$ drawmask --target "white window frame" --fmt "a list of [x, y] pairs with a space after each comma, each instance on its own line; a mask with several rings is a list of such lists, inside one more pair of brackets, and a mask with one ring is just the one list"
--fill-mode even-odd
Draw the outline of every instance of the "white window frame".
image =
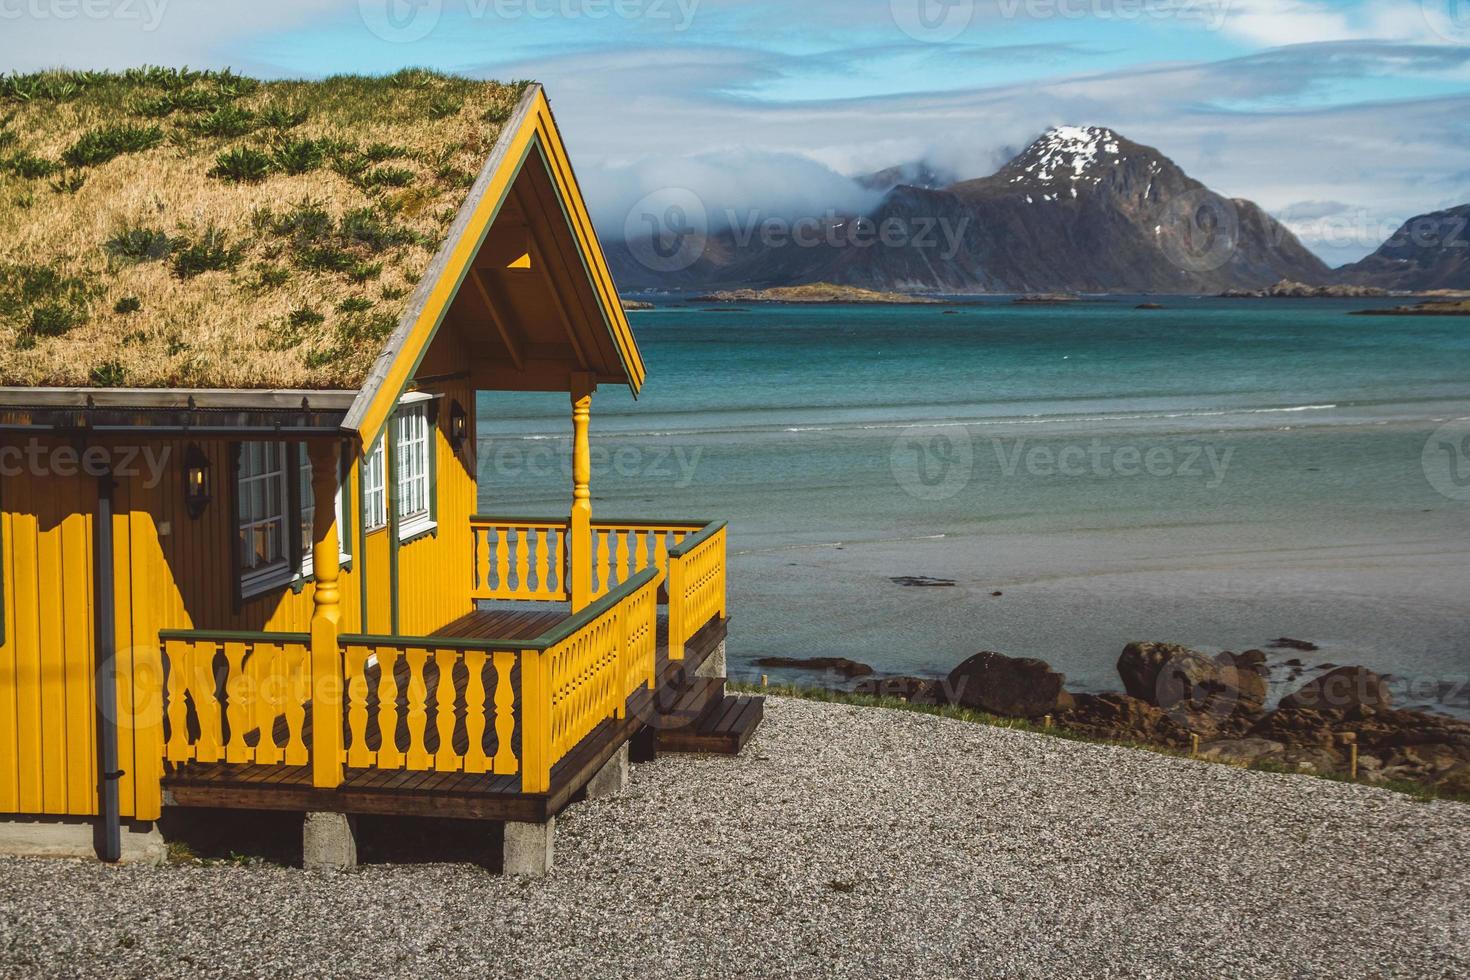
[[361, 475], [364, 530], [369, 533], [385, 528], [388, 524], [387, 515], [387, 494], [384, 438], [380, 437], [373, 449], [364, 460]]
[[[281, 553], [279, 557], [263, 565], [248, 568], [243, 567], [252, 535], [246, 532], [241, 543], [240, 556], [242, 566], [235, 570], [240, 577], [241, 596], [247, 598], [290, 583], [295, 574], [291, 561], [291, 523], [289, 483], [290, 470], [287, 459], [285, 444], [271, 441], [256, 441], [240, 443], [241, 460], [234, 490], [237, 496], [235, 533], [238, 539], [245, 531], [279, 523], [278, 546]], [[260, 484], [264, 492], [271, 482], [275, 482], [280, 508], [274, 513], [249, 514], [250, 520], [246, 521], [249, 490], [246, 484]], [[251, 446], [276, 447], [278, 469], [245, 475], [245, 460]]]
[[[411, 393], [400, 400], [400, 407], [390, 423], [395, 426], [394, 504], [398, 508], [397, 519], [400, 541], [436, 530], [434, 495], [437, 491], [433, 454], [437, 447], [436, 428], [429, 420], [429, 407], [433, 397], [425, 393]], [[411, 500], [419, 505], [412, 510], [405, 510], [406, 502]]]
[[[306, 445], [301, 443], [298, 450], [298, 469], [300, 476], [300, 503], [298, 519], [302, 527], [302, 556], [300, 566], [300, 576], [305, 579], [311, 579], [314, 575], [313, 543], [314, 539], [313, 525], [315, 508], [312, 480], [312, 467]], [[344, 494], [344, 487], [339, 476], [335, 500], [339, 545], [339, 567], [349, 564], [352, 559], [350, 534], [347, 530]]]
[[[424, 507], [411, 512], [397, 514], [399, 542], [437, 530], [437, 522], [434, 517], [437, 486], [435, 461], [432, 456], [437, 450], [437, 426], [429, 421], [429, 405], [435, 397], [427, 393], [415, 392], [401, 397], [398, 409], [389, 419], [398, 457], [393, 468], [394, 494], [388, 494], [386, 458], [387, 431], [382, 435], [364, 460], [362, 470], [362, 495], [364, 531], [370, 533], [387, 528], [390, 495], [396, 506], [403, 506], [405, 484], [411, 481], [418, 484]], [[418, 456], [411, 476], [405, 479], [403, 462], [407, 452], [416, 452]], [[411, 427], [420, 427], [421, 435], [406, 431]]]

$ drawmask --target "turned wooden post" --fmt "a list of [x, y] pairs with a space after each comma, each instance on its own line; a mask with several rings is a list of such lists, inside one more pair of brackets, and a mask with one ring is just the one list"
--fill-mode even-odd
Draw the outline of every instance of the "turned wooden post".
[[312, 468], [312, 487], [314, 510], [312, 534], [312, 553], [315, 584], [311, 625], [311, 654], [312, 734], [310, 747], [313, 782], [315, 787], [336, 788], [343, 781], [343, 672], [339, 641], [340, 610], [339, 559], [340, 552], [336, 500], [339, 466], [339, 449], [334, 441], [309, 443], [308, 452]]
[[590, 478], [591, 470], [589, 425], [592, 393], [596, 385], [591, 374], [576, 374], [572, 376], [571, 389], [573, 436], [573, 497], [569, 525], [568, 554], [571, 610], [576, 613], [592, 602], [592, 554]]

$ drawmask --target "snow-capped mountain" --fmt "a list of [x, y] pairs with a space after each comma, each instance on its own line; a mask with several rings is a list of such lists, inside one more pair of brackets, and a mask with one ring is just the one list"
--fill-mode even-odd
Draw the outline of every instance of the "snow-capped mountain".
[[788, 285], [824, 281], [874, 288], [958, 292], [1104, 291], [1190, 293], [1264, 287], [1285, 278], [1308, 283], [1326, 282], [1330, 270], [1286, 229], [1250, 201], [1222, 197], [1192, 178], [1156, 149], [1138, 144], [1103, 126], [1050, 128], [994, 174], [941, 187], [895, 185], [871, 214], [824, 222], [822, 243], [806, 247], [724, 232], [713, 234], [688, 268], [655, 272], [636, 260], [638, 250], [614, 243], [610, 249], [621, 288]]

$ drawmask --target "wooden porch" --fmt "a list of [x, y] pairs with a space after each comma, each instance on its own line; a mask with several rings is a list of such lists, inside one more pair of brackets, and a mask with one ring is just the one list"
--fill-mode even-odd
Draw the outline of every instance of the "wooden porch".
[[[563, 809], [626, 742], [645, 760], [656, 750], [737, 752], [761, 719], [761, 699], [726, 696], [723, 676], [700, 676], [725, 640], [723, 524], [673, 529], [664, 524], [602, 525], [588, 560], [596, 601], [575, 614], [565, 599], [569, 563], [553, 522], [476, 524], [475, 592], [480, 608], [425, 637], [340, 635], [336, 672], [323, 685], [310, 654], [310, 634], [165, 633], [167, 740], [163, 786], [166, 803], [178, 806], [450, 817], [540, 824]], [[341, 780], [323, 786], [316, 757], [324, 746], [340, 760]], [[330, 719], [341, 733], [318, 730], [320, 719]]]
[[[617, 749], [647, 727], [654, 730], [672, 722], [674, 715], [662, 713], [653, 693], [645, 685], [629, 700], [626, 718], [604, 720], [569, 753], [552, 767], [550, 789], [540, 793], [521, 793], [518, 776], [346, 767], [343, 784], [334, 790], [313, 787], [311, 765], [275, 765], [190, 762], [168, 768], [163, 781], [167, 802], [179, 806], [313, 811], [541, 822], [563, 810]], [[701, 711], [716, 699], [723, 704], [725, 696], [691, 680], [726, 637], [726, 621], [713, 619], [689, 641], [683, 662], [668, 660], [667, 617], [659, 616], [660, 640], [657, 650], [657, 688], [686, 693], [684, 705], [667, 697], [658, 699], [686, 714], [693, 703], [687, 696], [697, 689]], [[532, 608], [475, 612], [438, 633], [444, 637], [532, 639], [562, 619], [557, 613]], [[741, 698], [741, 709], [751, 711], [751, 729], [760, 721], [758, 699]], [[431, 691], [437, 686], [438, 669], [428, 668]], [[464, 697], [464, 678], [456, 676], [456, 694]], [[438, 707], [430, 701], [429, 713], [434, 715]]]

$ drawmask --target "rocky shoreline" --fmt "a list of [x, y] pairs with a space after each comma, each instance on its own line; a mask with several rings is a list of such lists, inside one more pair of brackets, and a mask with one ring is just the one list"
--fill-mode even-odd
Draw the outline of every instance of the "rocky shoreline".
[[[1356, 745], [1358, 778], [1369, 783], [1412, 782], [1457, 795], [1470, 795], [1470, 723], [1428, 711], [1394, 708], [1388, 679], [1362, 666], [1318, 665], [1319, 675], [1307, 678], [1308, 668], [1296, 657], [1276, 666], [1289, 672], [1279, 683], [1305, 682], [1268, 708], [1272, 668], [1263, 649], [1209, 655], [1169, 642], [1128, 643], [1116, 663], [1124, 692], [1086, 693], [1067, 691], [1064, 676], [1044, 661], [985, 651], [968, 658], [943, 678], [867, 675], [868, 667], [843, 660], [845, 678], [863, 677], [853, 692], [929, 705], [953, 705], [997, 716], [1049, 721], [1082, 736], [1180, 749], [1194, 749], [1203, 758], [1245, 765], [1270, 765], [1317, 775], [1349, 775]], [[1309, 652], [1317, 648], [1309, 642], [1282, 637], [1265, 645], [1273, 649]], [[824, 670], [822, 664], [788, 660], [780, 666]]]

